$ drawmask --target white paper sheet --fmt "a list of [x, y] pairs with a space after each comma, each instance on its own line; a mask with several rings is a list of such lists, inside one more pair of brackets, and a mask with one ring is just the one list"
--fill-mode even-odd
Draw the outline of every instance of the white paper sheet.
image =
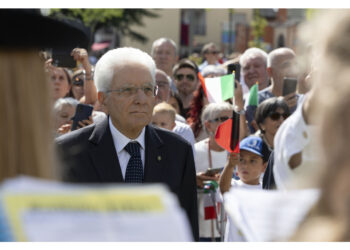
[[292, 236], [298, 226], [310, 209], [318, 200], [320, 192], [315, 189], [284, 191], [248, 190], [240, 189], [232, 189], [224, 195], [224, 204], [225, 210], [228, 215], [244, 235], [247, 241], [259, 242], [280, 241], [285, 241]]

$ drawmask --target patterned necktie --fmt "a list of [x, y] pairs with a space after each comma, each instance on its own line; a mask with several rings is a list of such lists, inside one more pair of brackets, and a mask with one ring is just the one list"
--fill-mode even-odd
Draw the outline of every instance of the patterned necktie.
[[125, 177], [125, 182], [130, 183], [142, 183], [143, 181], [143, 169], [141, 157], [140, 152], [140, 145], [136, 142], [129, 142], [124, 148], [130, 155], [131, 156], [127, 165]]

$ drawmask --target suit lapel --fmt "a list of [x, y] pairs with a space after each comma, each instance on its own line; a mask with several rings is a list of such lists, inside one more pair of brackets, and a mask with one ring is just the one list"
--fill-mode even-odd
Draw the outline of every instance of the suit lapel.
[[108, 117], [101, 122], [96, 124], [95, 128], [89, 139], [89, 141], [91, 144], [89, 152], [93, 162], [93, 164], [99, 174], [100, 178], [102, 182], [124, 182], [122, 175], [120, 166], [118, 158], [112, 137], [109, 126]]
[[145, 141], [145, 165], [144, 178], [144, 182], [159, 182], [163, 179], [163, 175], [166, 158], [166, 155], [163, 149], [163, 143], [156, 130], [152, 126], [148, 125], [146, 126]]

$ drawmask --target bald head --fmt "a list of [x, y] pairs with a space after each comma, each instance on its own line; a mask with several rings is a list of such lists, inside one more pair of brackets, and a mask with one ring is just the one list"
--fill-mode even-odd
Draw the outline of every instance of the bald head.
[[297, 78], [297, 73], [296, 56], [293, 50], [289, 48], [279, 48], [272, 51], [268, 54], [267, 67], [268, 72], [272, 82], [275, 85], [279, 88], [281, 88], [283, 84], [283, 78], [286, 77]]
[[289, 58], [294, 59], [296, 56], [293, 50], [289, 48], [279, 48], [272, 51], [268, 54], [267, 65], [267, 67], [276, 67], [276, 65], [277, 65], [286, 58]]

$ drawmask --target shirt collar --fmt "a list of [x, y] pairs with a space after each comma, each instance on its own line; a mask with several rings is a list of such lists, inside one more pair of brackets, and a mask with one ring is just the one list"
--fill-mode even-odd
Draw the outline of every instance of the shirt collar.
[[113, 124], [110, 117], [109, 118], [109, 124], [111, 132], [115, 145], [117, 153], [120, 153], [124, 148], [130, 141], [137, 141], [140, 145], [143, 150], [145, 149], [145, 126], [142, 130], [139, 136], [135, 139], [131, 139], [127, 137], [118, 130]]

